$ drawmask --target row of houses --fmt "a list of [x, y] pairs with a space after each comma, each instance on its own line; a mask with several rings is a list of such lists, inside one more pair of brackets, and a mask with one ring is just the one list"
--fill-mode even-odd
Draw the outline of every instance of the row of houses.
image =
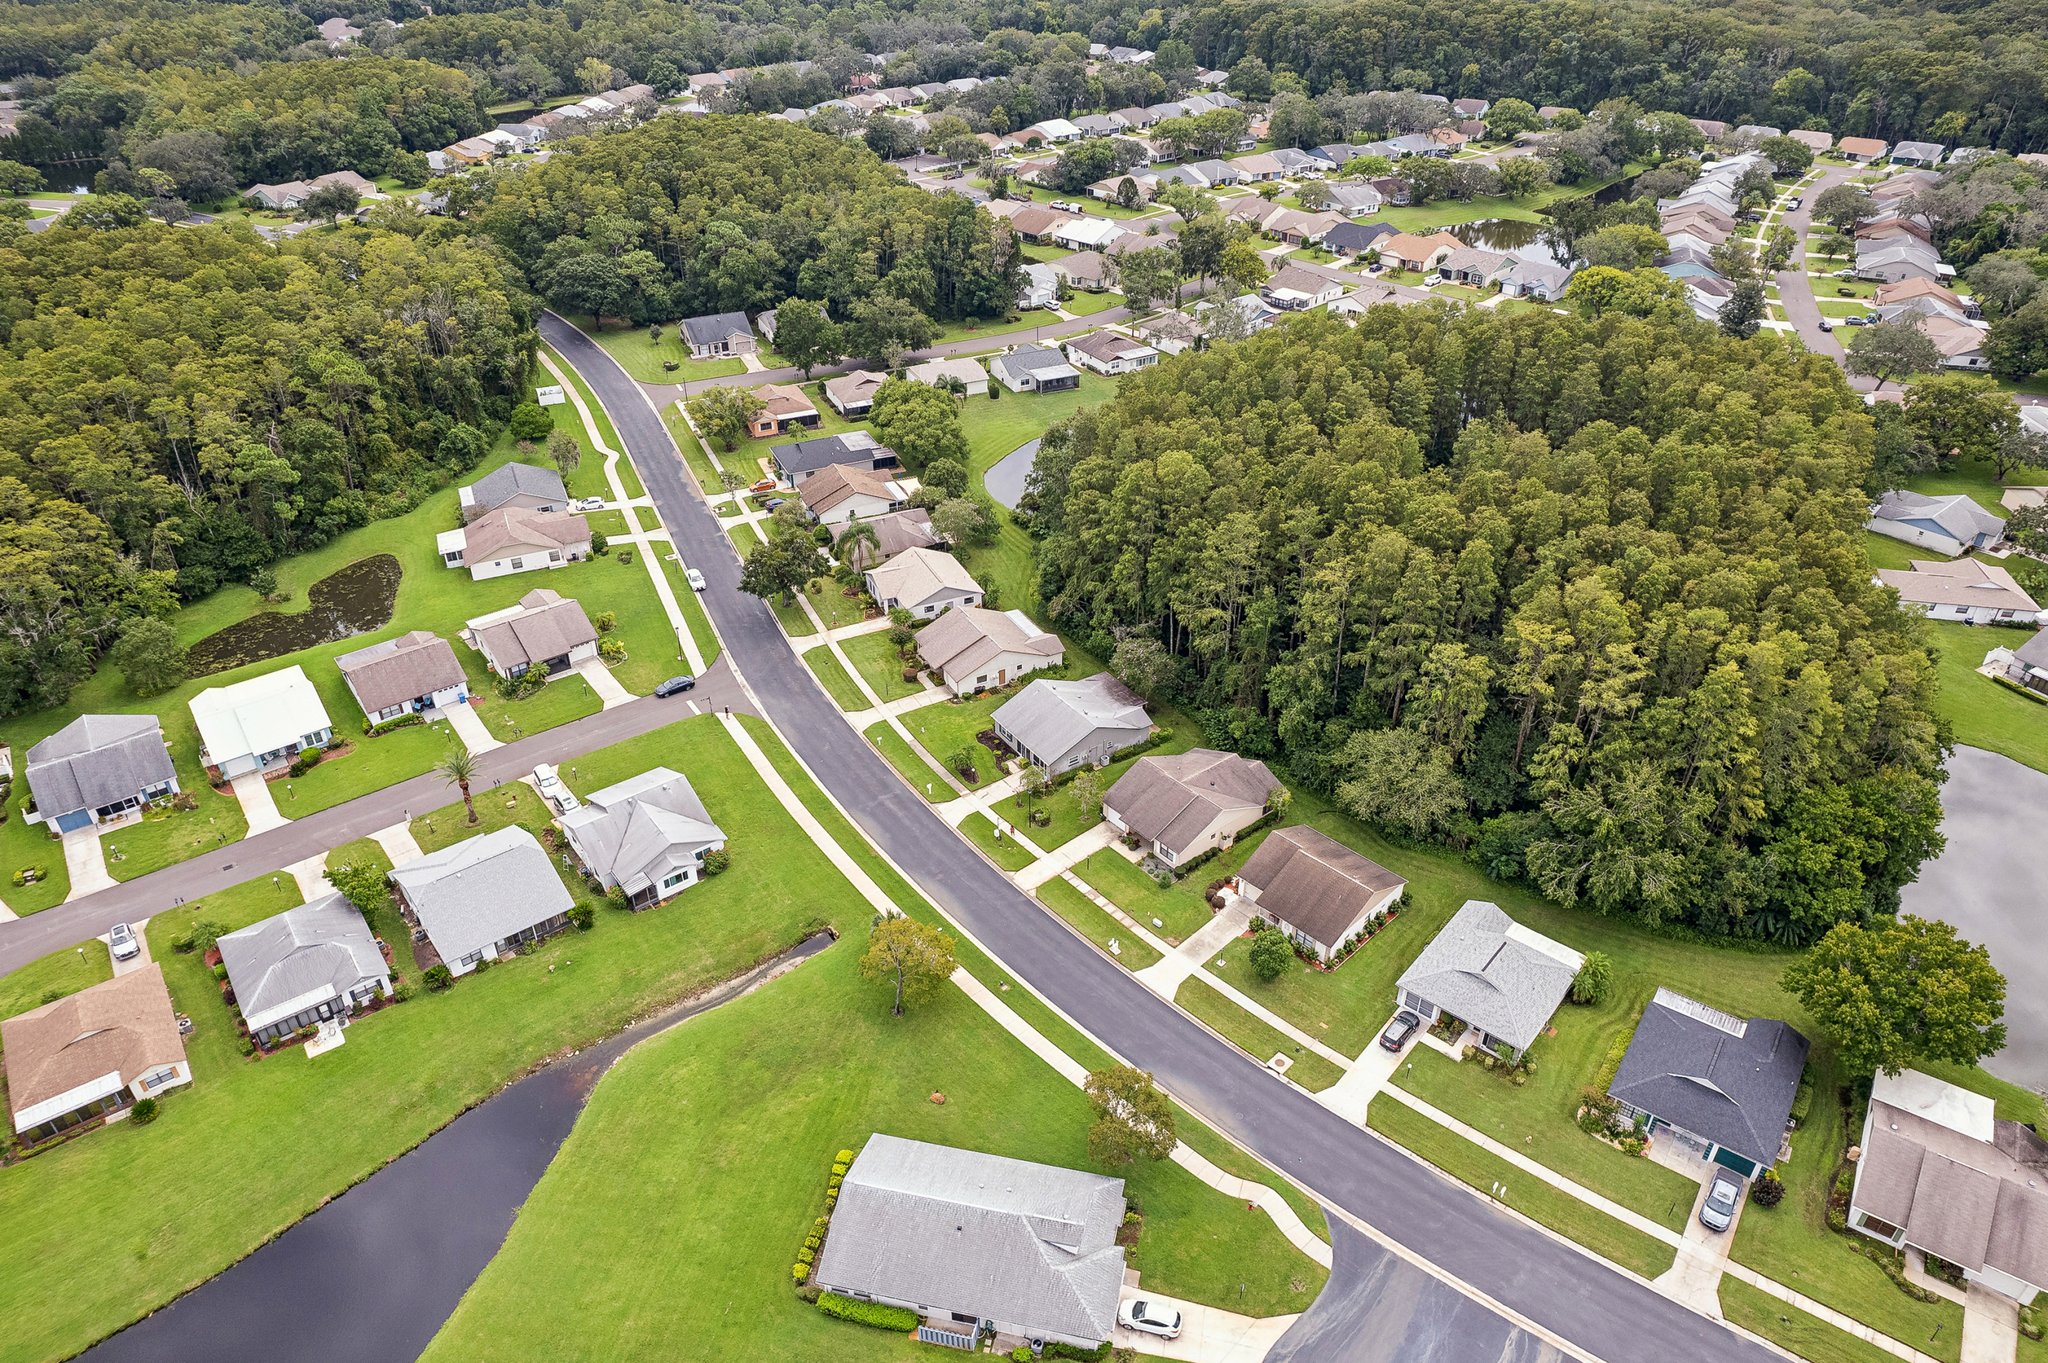
[[1703, 320], [1715, 322], [1736, 288], [1713, 261], [1713, 251], [1739, 233], [1742, 207], [1737, 185], [1747, 174], [1769, 165], [1759, 153], [1749, 151], [1703, 164], [1698, 178], [1679, 195], [1658, 201], [1659, 229], [1668, 246], [1657, 267], [1684, 286], [1692, 311]]

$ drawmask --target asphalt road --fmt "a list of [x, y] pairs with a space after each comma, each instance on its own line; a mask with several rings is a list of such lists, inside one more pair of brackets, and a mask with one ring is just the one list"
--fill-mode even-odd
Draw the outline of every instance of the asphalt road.
[[1994, 964], [2007, 976], [2006, 1022], [2009, 1036], [2004, 1050], [1983, 1062], [1991, 1073], [2048, 1093], [2048, 953], [2042, 950], [2042, 903], [2040, 869], [2041, 811], [2048, 808], [2048, 774], [1989, 751], [1960, 745], [1948, 759], [1941, 830], [1948, 841], [1941, 855], [1921, 867], [1918, 878], [1902, 890], [1902, 910], [1955, 925], [1964, 937], [1989, 947]]
[[[1798, 235], [1802, 247], [1797, 268], [1777, 272], [1774, 278], [1786, 318], [1808, 349], [1842, 363], [1845, 353], [1835, 334], [1820, 330], [1820, 315], [1811, 279], [1806, 272], [1803, 246], [1812, 221], [1813, 205], [1821, 193], [1861, 173], [1861, 168], [1835, 167], [1825, 171], [1820, 180], [1802, 190], [1802, 206], [1783, 215], [1778, 221]], [[1852, 379], [1851, 384], [1865, 390], [1872, 386], [1869, 380]]]
[[[0, 976], [36, 959], [104, 933], [115, 923], [136, 921], [182, 900], [192, 900], [294, 864], [460, 798], [458, 792], [437, 774], [428, 773], [293, 821], [280, 828], [224, 845], [221, 849], [0, 926]], [[645, 698], [568, 723], [481, 754], [471, 788], [476, 794], [526, 775], [539, 763], [567, 761], [597, 748], [644, 734], [689, 716], [691, 700], [705, 713], [717, 707], [752, 708], [722, 656], [689, 693], [664, 700]]]
[[541, 334], [581, 372], [605, 406], [677, 545], [710, 579], [703, 602], [758, 703], [843, 807], [923, 891], [1052, 1003], [1133, 1063], [1151, 1071], [1185, 1104], [1333, 1203], [1377, 1228], [1438, 1268], [1600, 1360], [1713, 1358], [1718, 1363], [1776, 1363], [1774, 1354], [1531, 1228], [1446, 1181], [1271, 1074], [1157, 997], [1036, 904], [951, 830], [848, 725], [791, 649], [765, 604], [737, 591], [739, 569], [710, 510], [690, 486], [670, 436], [640, 388], [601, 348], [554, 315], [543, 316]]

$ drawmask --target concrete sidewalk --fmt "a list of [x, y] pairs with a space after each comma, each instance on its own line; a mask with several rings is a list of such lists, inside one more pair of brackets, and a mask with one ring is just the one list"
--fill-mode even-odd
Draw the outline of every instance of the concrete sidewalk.
[[1013, 876], [1019, 886], [1026, 889], [1034, 889], [1067, 871], [1093, 853], [1107, 846], [1115, 838], [1115, 830], [1106, 820], [1046, 854]]
[[573, 671], [587, 681], [598, 696], [604, 709], [609, 709], [631, 703], [635, 698], [614, 676], [607, 665], [597, 658], [588, 658], [573, 664]]

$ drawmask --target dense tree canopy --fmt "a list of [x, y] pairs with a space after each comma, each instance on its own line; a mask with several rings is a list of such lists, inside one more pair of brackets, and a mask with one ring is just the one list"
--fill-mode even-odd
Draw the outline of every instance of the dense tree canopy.
[[1935, 677], [1911, 622], [1874, 586], [1858, 537], [1873, 430], [1863, 405], [1830, 363], [1766, 336], [1738, 342], [1686, 321], [1378, 308], [1355, 329], [1315, 317], [1127, 379], [1118, 398], [1049, 435], [1036, 466], [1043, 595], [1056, 618], [1106, 655], [1148, 640], [1171, 659], [1152, 673], [1199, 711], [1215, 739], [1286, 763], [1356, 811], [1415, 836], [1472, 844], [1492, 871], [1525, 877], [1564, 902], [1800, 943], [1895, 908], [1897, 888], [1935, 847], [1942, 734], [1929, 709]]

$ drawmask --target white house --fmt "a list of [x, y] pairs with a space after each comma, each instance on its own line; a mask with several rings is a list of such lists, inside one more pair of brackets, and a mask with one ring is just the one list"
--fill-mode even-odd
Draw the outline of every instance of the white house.
[[536, 941], [564, 929], [574, 902], [555, 871], [552, 860], [530, 831], [515, 825], [464, 840], [398, 867], [388, 874], [402, 917], [424, 932], [432, 951], [454, 976], [465, 975], [485, 960], [495, 960], [526, 942]]
[[464, 638], [481, 653], [492, 673], [515, 679], [536, 666], [551, 674], [571, 669], [577, 664], [597, 657], [598, 633], [578, 600], [564, 597], [543, 587], [526, 593], [517, 605], [466, 621]]
[[337, 891], [218, 938], [218, 948], [246, 1028], [261, 1043], [270, 1043], [304, 1028], [348, 1015], [391, 990], [390, 968], [374, 935], [358, 908]]
[[799, 494], [802, 504], [820, 524], [831, 526], [882, 516], [907, 506], [909, 494], [902, 484], [885, 473], [852, 465], [827, 465], [800, 485]]
[[371, 725], [403, 716], [465, 703], [468, 697], [466, 675], [448, 642], [423, 629], [337, 656], [335, 663]]
[[1154, 365], [1158, 362], [1160, 352], [1128, 336], [1106, 330], [1088, 334], [1066, 342], [1063, 349], [1070, 363], [1107, 375], [1119, 375]]
[[984, 592], [963, 564], [953, 555], [934, 548], [916, 547], [906, 549], [864, 573], [867, 590], [884, 612], [901, 607], [919, 618], [933, 618], [954, 607], [979, 607]]
[[2041, 609], [2005, 568], [1974, 558], [1935, 561], [1913, 560], [1910, 570], [1877, 570], [1875, 582], [1898, 591], [1901, 605], [1933, 619], [1978, 624], [2010, 623], [2031, 624]]
[[444, 532], [437, 536], [436, 547], [446, 566], [466, 568], [474, 580], [485, 580], [527, 571], [558, 567], [590, 557], [593, 548], [588, 520], [575, 513], [534, 511], [516, 507], [508, 507], [484, 514], [460, 529]]
[[974, 606], [958, 606], [947, 610], [918, 634], [916, 648], [923, 666], [939, 673], [944, 685], [956, 696], [965, 696], [987, 689], [1001, 687], [1034, 671], [1059, 666], [1064, 660], [1064, 648], [1056, 636], [1041, 631], [1020, 611], [1003, 612]]
[[1075, 123], [1063, 118], [1053, 118], [1031, 125], [1031, 131], [1037, 131], [1047, 142], [1062, 143], [1077, 140], [1083, 136], [1083, 132]]
[[332, 725], [314, 685], [297, 664], [230, 685], [203, 690], [189, 702], [202, 741], [201, 762], [224, 780], [290, 761], [303, 751], [323, 747], [333, 736]]
[[1050, 265], [1040, 262], [1026, 262], [1022, 268], [1024, 283], [1017, 300], [1019, 310], [1041, 309], [1053, 306], [1058, 300], [1058, 277]]
[[912, 365], [905, 370], [905, 378], [937, 388], [956, 383], [969, 396], [986, 396], [988, 389], [988, 374], [977, 361], [965, 358], [937, 358]]
[[33, 796], [34, 809], [21, 811], [24, 823], [45, 823], [61, 834], [123, 817], [149, 802], [175, 794], [179, 789], [176, 771], [155, 715], [89, 714], [77, 718], [27, 750], [25, 774]]
[[1032, 681], [991, 714], [991, 726], [998, 737], [1027, 762], [1055, 776], [1085, 764], [1105, 766], [1118, 752], [1144, 742], [1152, 729], [1143, 701], [1107, 672], [1078, 680], [1043, 678]]
[[2005, 520], [1979, 507], [1972, 498], [1962, 494], [1934, 497], [1902, 490], [1889, 491], [1873, 508], [1865, 529], [1952, 557], [1971, 549], [1986, 549], [1999, 542], [2004, 536]]
[[1468, 900], [1396, 981], [1397, 1002], [1428, 1023], [1447, 1013], [1476, 1030], [1478, 1045], [1512, 1059], [1520, 1056], [1541, 1035], [1552, 1013], [1562, 1002], [1585, 959], [1581, 953], [1513, 921], [1497, 904]]
[[652, 907], [701, 880], [707, 855], [726, 847], [726, 834], [710, 817], [686, 776], [666, 767], [655, 767], [584, 797], [580, 807], [560, 817], [560, 823], [581, 866], [608, 890], [617, 889], [625, 893], [629, 909]]

